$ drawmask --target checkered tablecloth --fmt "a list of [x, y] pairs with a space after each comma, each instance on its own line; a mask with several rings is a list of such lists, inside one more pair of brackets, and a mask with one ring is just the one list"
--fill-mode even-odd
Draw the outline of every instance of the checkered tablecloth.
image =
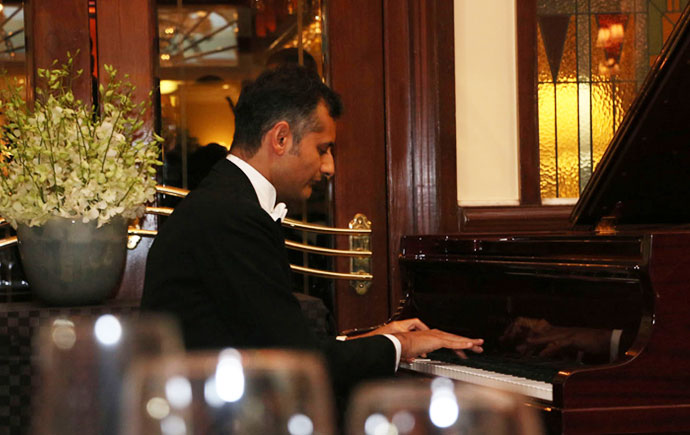
[[132, 315], [138, 311], [139, 301], [114, 301], [106, 305], [62, 308], [44, 307], [30, 303], [20, 303], [0, 304], [0, 435], [9, 434], [24, 434], [28, 431], [31, 414], [31, 397], [37, 386], [35, 363], [32, 358], [32, 340], [39, 327], [50, 319], [58, 316], [81, 317], [94, 317], [107, 313], [122, 315]]

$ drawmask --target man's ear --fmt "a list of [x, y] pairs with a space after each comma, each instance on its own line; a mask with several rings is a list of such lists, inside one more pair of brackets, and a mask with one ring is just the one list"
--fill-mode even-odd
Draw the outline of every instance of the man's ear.
[[266, 134], [267, 138], [274, 153], [278, 155], [283, 155], [288, 148], [292, 138], [290, 126], [286, 121], [278, 121]]

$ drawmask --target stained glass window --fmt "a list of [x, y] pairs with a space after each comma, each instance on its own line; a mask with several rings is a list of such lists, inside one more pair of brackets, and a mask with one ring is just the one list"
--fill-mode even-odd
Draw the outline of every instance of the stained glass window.
[[538, 128], [540, 171], [540, 187], [542, 202], [548, 203], [561, 198], [577, 198], [588, 181], [637, 93], [645, 77], [688, 0], [537, 0], [537, 73]]

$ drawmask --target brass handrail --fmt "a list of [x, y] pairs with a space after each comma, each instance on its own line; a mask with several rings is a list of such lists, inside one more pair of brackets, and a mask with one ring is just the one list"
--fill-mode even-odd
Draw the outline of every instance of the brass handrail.
[[343, 250], [327, 248], [316, 246], [295, 242], [287, 239], [284, 244], [289, 248], [301, 251], [324, 255], [352, 257], [372, 257], [372, 252], [363, 250], [362, 251], [356, 250]]
[[128, 230], [128, 235], [132, 236], [149, 237], [154, 237], [158, 234], [156, 230], [142, 229], [134, 227], [129, 227]]
[[[333, 235], [364, 236], [370, 236], [372, 232], [370, 228], [335, 228], [317, 224], [302, 222], [288, 218], [284, 218], [281, 223], [283, 227], [313, 233]], [[369, 261], [373, 253], [369, 250], [343, 250], [327, 248], [286, 240], [285, 244], [288, 249], [323, 255], [349, 257], [353, 261]], [[290, 264], [292, 271], [306, 275], [329, 278], [342, 279], [349, 279], [355, 281], [358, 286], [368, 286], [362, 281], [371, 281], [372, 277], [370, 274], [364, 274], [340, 273], [310, 268]], [[186, 197], [189, 191], [181, 188], [161, 185], [157, 185], [155, 190], [159, 193], [181, 198]], [[147, 207], [146, 212], [150, 214], [169, 216], [174, 210], [169, 207]], [[130, 227], [130, 234], [146, 237], [154, 237], [156, 233], [152, 230], [138, 230]], [[364, 292], [367, 290], [358, 290]]]
[[[327, 248], [294, 242], [286, 239], [285, 244], [287, 247], [302, 251], [316, 254], [336, 256], [355, 257], [372, 257], [372, 251], [343, 250]], [[128, 227], [128, 235], [147, 237], [154, 237], [158, 234], [156, 230], [142, 229], [134, 227]]]
[[373, 275], [366, 273], [342, 273], [326, 271], [300, 266], [290, 264], [290, 266], [293, 271], [304, 274], [321, 277], [327, 278], [342, 279], [362, 281], [370, 281], [373, 279]]
[[287, 218], [286, 218], [281, 222], [284, 227], [323, 234], [348, 235], [364, 235], [371, 234], [371, 229], [352, 229], [328, 227], [323, 225], [306, 223]]
[[174, 210], [173, 208], [169, 207], [164, 207], [146, 206], [145, 213], [147, 214], [151, 214], [163, 216], [167, 216], [171, 215]]
[[176, 197], [182, 198], [186, 197], [189, 192], [189, 190], [176, 187], [172, 186], [162, 185], [157, 185], [156, 188], [157, 193], [165, 194]]
[[1, 239], [0, 240], [0, 248], [3, 248], [13, 246], [17, 244], [17, 237], [15, 236], [12, 236]]
[[[302, 222], [288, 218], [284, 218], [282, 222], [283, 227], [316, 233], [325, 234], [348, 235], [362, 235], [371, 234], [371, 229], [359, 229], [335, 228], [322, 225]], [[189, 190], [171, 186], [157, 185], [155, 190], [159, 193], [181, 198], [184, 198], [189, 192]], [[172, 209], [167, 207], [147, 207], [147, 214], [151, 208], [153, 210], [149, 213], [163, 215], [170, 215], [167, 211], [169, 209], [171, 214]]]

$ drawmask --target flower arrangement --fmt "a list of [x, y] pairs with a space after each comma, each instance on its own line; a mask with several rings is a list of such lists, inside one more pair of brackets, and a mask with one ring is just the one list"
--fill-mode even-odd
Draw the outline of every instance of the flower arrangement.
[[32, 108], [21, 96], [23, 91], [16, 81], [9, 83], [6, 79], [4, 89], [0, 90], [0, 109], [2, 117], [0, 136], [0, 214], [15, 228], [20, 224], [30, 226], [41, 225], [54, 216], [81, 220], [85, 223], [96, 220], [99, 227], [118, 215], [128, 219], [142, 216], [145, 202], [154, 200], [156, 167], [160, 165], [159, 156], [162, 139], [154, 133], [146, 135], [141, 132], [146, 104], [133, 102], [134, 87], [125, 75], [122, 81], [117, 79], [117, 71], [111, 66], [105, 66], [107, 84], [98, 86], [100, 111], [76, 99], [71, 89], [72, 79], [82, 74], [81, 70], [73, 74], [73, 57], [68, 53], [67, 62], [60, 67], [55, 60], [50, 69], [37, 69], [38, 81], [44, 86], [36, 88], [36, 98]]

